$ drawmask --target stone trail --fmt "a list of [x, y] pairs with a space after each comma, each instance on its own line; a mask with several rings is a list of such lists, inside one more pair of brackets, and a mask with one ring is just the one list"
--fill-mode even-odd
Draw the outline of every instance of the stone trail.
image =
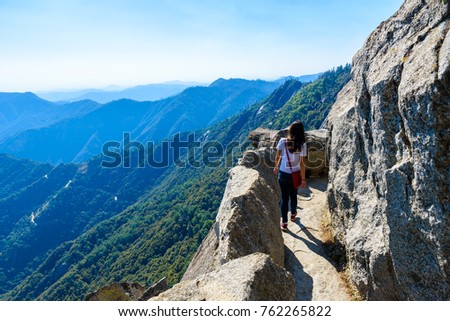
[[326, 179], [310, 179], [306, 190], [299, 192], [305, 195], [298, 195], [298, 212], [299, 214], [294, 222], [289, 221], [288, 231], [283, 233], [285, 245], [285, 261], [286, 269], [292, 273], [296, 281], [296, 300], [305, 301], [313, 300], [316, 301], [343, 301], [351, 299], [347, 292], [335, 266], [327, 257], [321, 238], [321, 234], [320, 230], [321, 226], [322, 212], [326, 205], [326, 188], [327, 184]]

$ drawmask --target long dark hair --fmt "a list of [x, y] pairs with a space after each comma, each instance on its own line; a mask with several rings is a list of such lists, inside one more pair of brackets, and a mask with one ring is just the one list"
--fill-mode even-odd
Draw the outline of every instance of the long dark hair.
[[288, 149], [291, 153], [296, 152], [301, 152], [301, 151], [306, 140], [305, 137], [304, 127], [301, 121], [295, 120], [290, 126], [288, 130], [287, 141], [287, 145]]

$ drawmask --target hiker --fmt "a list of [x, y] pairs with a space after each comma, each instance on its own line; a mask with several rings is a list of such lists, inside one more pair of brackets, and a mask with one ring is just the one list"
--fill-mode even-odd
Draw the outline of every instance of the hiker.
[[280, 226], [282, 230], [287, 230], [288, 222], [288, 217], [289, 199], [290, 201], [290, 219], [294, 222], [297, 215], [297, 190], [299, 186], [306, 188], [305, 166], [304, 157], [307, 156], [307, 148], [304, 127], [300, 121], [296, 121], [289, 126], [287, 138], [281, 138], [277, 146], [277, 150], [274, 174], [278, 176], [278, 180], [281, 192], [281, 200], [280, 207], [281, 213]]

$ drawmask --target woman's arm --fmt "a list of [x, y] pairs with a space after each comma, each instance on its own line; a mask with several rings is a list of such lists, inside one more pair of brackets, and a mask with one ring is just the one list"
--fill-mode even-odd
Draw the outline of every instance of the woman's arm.
[[275, 166], [273, 171], [275, 175], [278, 175], [280, 163], [281, 163], [281, 158], [282, 152], [281, 150], [277, 150], [276, 158], [275, 162]]
[[306, 188], [306, 168], [304, 156], [301, 156], [300, 159], [300, 167], [302, 179], [302, 183], [301, 186], [302, 188]]

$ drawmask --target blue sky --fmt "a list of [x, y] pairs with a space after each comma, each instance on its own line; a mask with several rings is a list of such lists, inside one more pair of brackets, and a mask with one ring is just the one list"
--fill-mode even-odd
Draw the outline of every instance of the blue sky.
[[35, 0], [0, 0], [0, 91], [36, 91], [61, 89], [100, 88], [113, 84], [125, 87], [141, 84], [156, 83], [174, 80], [210, 82], [220, 77], [226, 78], [273, 79], [288, 75], [301, 75], [315, 73], [349, 62], [372, 30], [396, 11], [401, 6], [402, 0], [199, 0], [108, 0], [93, 1]]

